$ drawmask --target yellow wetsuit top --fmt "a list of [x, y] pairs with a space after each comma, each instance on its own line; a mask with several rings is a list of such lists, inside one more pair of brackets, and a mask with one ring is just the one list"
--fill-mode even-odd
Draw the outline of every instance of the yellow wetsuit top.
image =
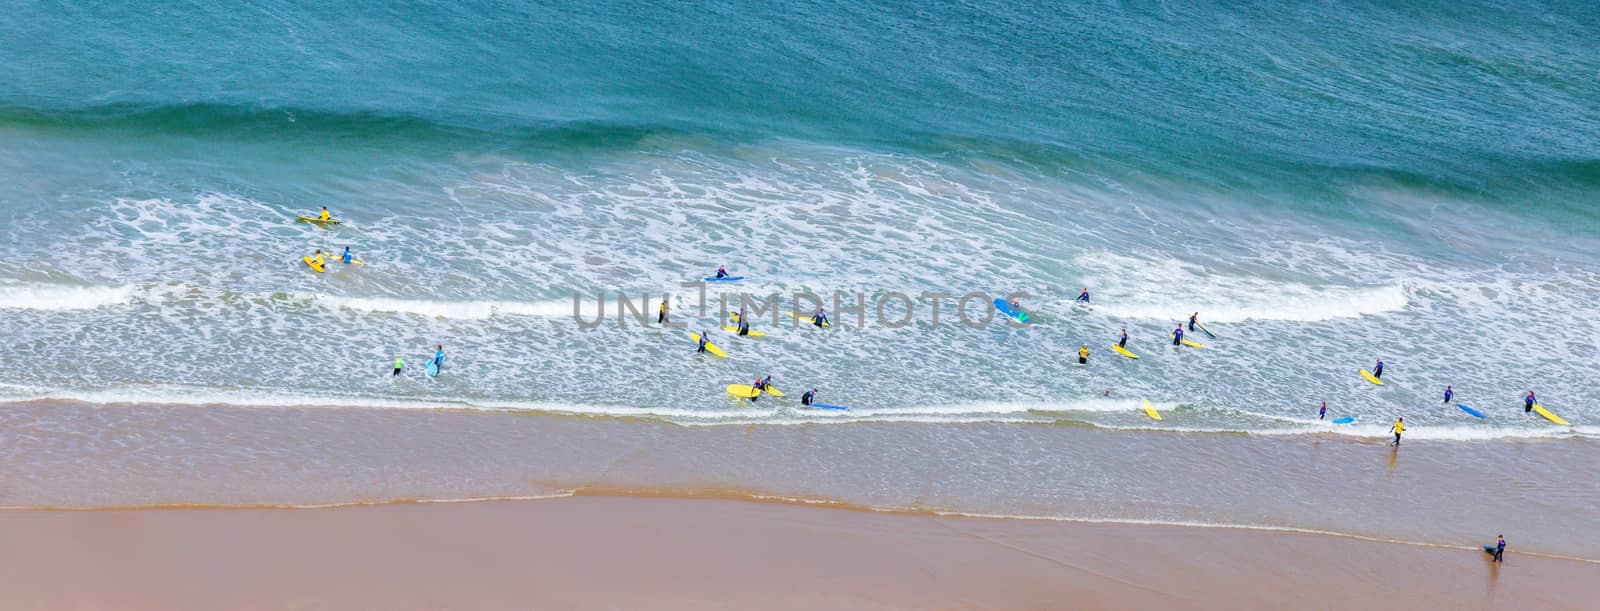
[[320, 214], [320, 219], [324, 221], [331, 220], [331, 215], [327, 209], [323, 208]]
[[1396, 433], [1401, 433], [1405, 430], [1405, 425], [1401, 422], [1397, 421], [1391, 429]]
[[321, 253], [317, 253], [315, 257], [317, 264], [320, 266], [325, 264], [325, 256]]
[[1090, 351], [1088, 348], [1084, 347], [1079, 349], [1079, 354], [1080, 358], [1085, 358], [1089, 355]]

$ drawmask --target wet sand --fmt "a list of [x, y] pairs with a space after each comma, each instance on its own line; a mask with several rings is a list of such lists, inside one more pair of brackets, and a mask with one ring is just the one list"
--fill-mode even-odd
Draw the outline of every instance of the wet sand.
[[1583, 608], [1600, 598], [1600, 564], [1511, 554], [1497, 567], [1479, 550], [1417, 546], [1320, 535], [1240, 529], [945, 517], [716, 499], [582, 496], [542, 500], [377, 505], [319, 509], [0, 510], [0, 605], [10, 608], [841, 608], [1352, 608]]

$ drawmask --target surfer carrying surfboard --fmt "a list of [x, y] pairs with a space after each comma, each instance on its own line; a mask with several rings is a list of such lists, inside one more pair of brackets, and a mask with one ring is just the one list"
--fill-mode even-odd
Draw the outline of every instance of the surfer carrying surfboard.
[[1400, 445], [1401, 436], [1405, 429], [1405, 426], [1402, 418], [1398, 418], [1391, 428], [1391, 430], [1394, 434], [1395, 438], [1391, 445], [1396, 446]]
[[1537, 403], [1537, 400], [1533, 391], [1528, 390], [1525, 399], [1525, 414], [1532, 412], [1533, 408]]
[[1492, 562], [1499, 562], [1503, 563], [1503, 555], [1506, 545], [1506, 543], [1502, 533], [1501, 535], [1498, 535], [1498, 541], [1494, 548]]
[[1194, 331], [1197, 323], [1198, 311], [1191, 314], [1188, 320], [1188, 330], [1192, 332]]
[[444, 352], [442, 349], [442, 345], [436, 345], [436, 352], [432, 360], [436, 371], [441, 371], [444, 357]]
[[1453, 397], [1453, 388], [1448, 384], [1446, 390], [1444, 391], [1443, 402], [1446, 404], [1450, 403]]
[[1381, 379], [1384, 365], [1380, 357], [1377, 360], [1372, 373], [1373, 377], [1376, 378]]

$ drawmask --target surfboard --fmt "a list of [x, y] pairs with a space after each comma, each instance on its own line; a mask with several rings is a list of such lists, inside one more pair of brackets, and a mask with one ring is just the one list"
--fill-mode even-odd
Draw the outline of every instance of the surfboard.
[[1457, 403], [1456, 406], [1463, 411], [1473, 416], [1481, 419], [1486, 417], [1484, 414], [1475, 409], [1465, 405]]
[[1118, 345], [1112, 344], [1111, 349], [1123, 356], [1130, 359], [1136, 359], [1140, 358], [1138, 355]]
[[744, 276], [731, 276], [719, 278], [715, 276], [705, 277], [704, 280], [708, 282], [731, 282], [743, 280]]
[[[800, 321], [809, 324], [815, 324], [814, 318], [809, 316], [805, 316], [792, 311], [787, 314]], [[831, 321], [824, 321], [822, 326], [825, 327], [831, 326]]]
[[[1196, 348], [1204, 348], [1204, 345], [1197, 342], [1192, 341], [1186, 338], [1178, 340], [1182, 345], [1191, 347]], [[1174, 334], [1169, 332], [1169, 339], [1175, 338], [1177, 336]]]
[[1202, 323], [1196, 322], [1195, 326], [1211, 338], [1216, 338], [1217, 336], [1212, 332]]
[[1381, 379], [1375, 376], [1370, 372], [1364, 368], [1360, 370], [1361, 376], [1371, 383], [1377, 385], [1383, 385], [1384, 383]]
[[763, 391], [775, 397], [781, 397], [785, 396], [785, 394], [773, 386], [769, 384]]
[[995, 299], [994, 304], [997, 310], [1009, 317], [1023, 323], [1029, 322], [1030, 317], [1027, 312], [1012, 310], [1009, 304], [1003, 299]]
[[305, 256], [301, 259], [312, 269], [318, 273], [323, 273], [324, 269], [323, 265], [318, 263], [313, 256]]
[[726, 386], [726, 392], [735, 397], [746, 399], [754, 398], [760, 394], [760, 390], [748, 385], [738, 384], [730, 384]]
[[[745, 337], [757, 338], [764, 337], [766, 333], [759, 331], [751, 330]], [[739, 329], [737, 327], [724, 325], [722, 328], [731, 333], [737, 334]]]
[[1331, 421], [1334, 424], [1349, 424], [1354, 422], [1355, 418], [1347, 416], [1343, 417], [1337, 418]]
[[[706, 345], [706, 351], [709, 353], [722, 358], [727, 358], [728, 356], [723, 350], [708, 341]], [[691, 332], [690, 335], [693, 341], [697, 344], [700, 340], [700, 334]]]
[[821, 409], [844, 410], [848, 410], [849, 408], [845, 406], [841, 406], [828, 404], [812, 403], [809, 407]]
[[1571, 426], [1569, 422], [1543, 408], [1542, 406], [1537, 403], [1533, 405], [1533, 411], [1534, 411], [1548, 420], [1557, 424], [1565, 426]]
[[319, 218], [303, 216], [298, 216], [299, 221], [322, 225], [342, 224], [345, 221], [338, 219], [323, 220]]
[[1159, 412], [1155, 409], [1149, 400], [1143, 400], [1141, 408], [1146, 415], [1152, 419], [1159, 421], [1163, 419]]
[[436, 361], [430, 359], [425, 365], [424, 369], [427, 376], [431, 378], [436, 377], [439, 373], [439, 367]]
[[1485, 552], [1489, 554], [1494, 554], [1497, 548], [1497, 544], [1493, 544], [1489, 545], [1484, 545], [1483, 547]]

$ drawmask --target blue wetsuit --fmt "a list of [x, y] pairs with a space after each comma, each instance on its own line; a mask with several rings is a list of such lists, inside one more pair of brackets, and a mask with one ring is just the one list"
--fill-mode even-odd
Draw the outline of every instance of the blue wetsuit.
[[1089, 293], [1085, 290], [1076, 298], [1076, 302], [1088, 303], [1090, 300]]
[[1183, 331], [1181, 327], [1176, 328], [1173, 334], [1173, 345], [1180, 345], [1183, 335]]
[[347, 247], [341, 256], [341, 259], [343, 263], [348, 265], [352, 263], [353, 257], [349, 247]]
[[1444, 400], [1443, 398], [1444, 403], [1449, 403], [1453, 397], [1453, 390], [1447, 388], [1444, 394]]
[[1532, 408], [1537, 402], [1535, 396], [1530, 392], [1525, 399], [1525, 413], [1531, 412]]
[[1383, 371], [1384, 366], [1381, 360], [1376, 363], [1373, 373], [1374, 378], [1381, 378]]

